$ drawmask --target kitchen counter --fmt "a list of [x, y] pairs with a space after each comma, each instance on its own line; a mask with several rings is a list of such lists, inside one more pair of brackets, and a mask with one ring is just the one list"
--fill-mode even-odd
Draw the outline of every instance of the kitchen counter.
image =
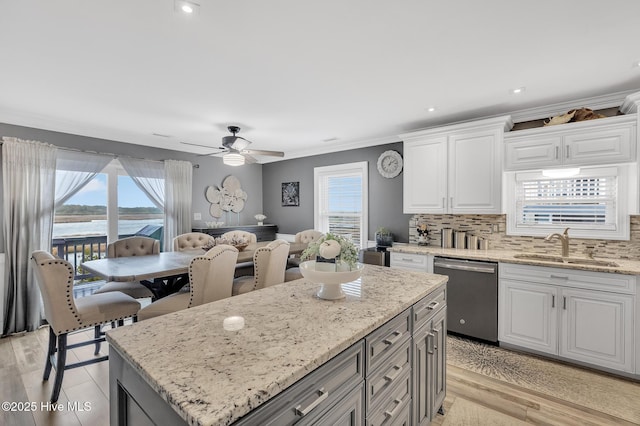
[[[442, 256], [456, 258], [491, 261], [518, 264], [523, 264], [572, 269], [614, 273], [630, 275], [640, 275], [640, 261], [620, 259], [613, 259], [595, 258], [598, 260], [610, 261], [615, 262], [619, 266], [611, 266], [591, 265], [562, 263], [537, 259], [524, 259], [513, 256], [524, 253], [505, 250], [495, 250], [491, 249], [485, 250], [448, 249], [432, 246], [421, 246], [414, 244], [396, 244], [386, 250], [392, 252], [414, 254], [430, 254], [436, 256]], [[559, 253], [559, 249], [552, 253]]]
[[[346, 299], [335, 301], [321, 300], [314, 296], [319, 286], [302, 279], [155, 318], [108, 332], [107, 338], [111, 346], [180, 417], [190, 424], [207, 425], [230, 424], [293, 384], [421, 299], [445, 285], [448, 277], [418, 272], [403, 271], [366, 264], [361, 278], [345, 287]], [[230, 316], [243, 316], [245, 327], [236, 331], [224, 330], [223, 321]]]

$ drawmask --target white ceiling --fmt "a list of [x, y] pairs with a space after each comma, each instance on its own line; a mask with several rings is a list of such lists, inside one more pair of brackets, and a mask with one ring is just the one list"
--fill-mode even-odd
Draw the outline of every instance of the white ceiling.
[[[311, 1], [289, 0], [194, 0], [201, 5], [194, 17], [175, 12], [173, 0], [21, 0], [0, 2], [0, 122], [197, 153], [208, 150], [179, 144], [183, 141], [217, 147], [229, 124], [242, 126], [241, 135], [254, 142], [251, 148], [284, 151], [286, 158], [396, 141], [400, 133], [435, 125], [501, 114], [548, 104], [640, 88], [640, 0], [529, 1], [499, 0], [325, 0]], [[524, 94], [511, 95], [509, 89], [526, 86]]]

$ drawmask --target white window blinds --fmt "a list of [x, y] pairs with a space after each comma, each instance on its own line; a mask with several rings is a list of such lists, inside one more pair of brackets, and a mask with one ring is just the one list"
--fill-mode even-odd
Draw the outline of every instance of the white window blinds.
[[517, 184], [516, 209], [517, 225], [536, 226], [563, 225], [578, 229], [615, 229], [617, 218], [616, 212], [617, 192], [617, 178], [615, 169], [607, 168], [579, 176], [566, 178], [533, 178], [527, 174], [520, 175]]

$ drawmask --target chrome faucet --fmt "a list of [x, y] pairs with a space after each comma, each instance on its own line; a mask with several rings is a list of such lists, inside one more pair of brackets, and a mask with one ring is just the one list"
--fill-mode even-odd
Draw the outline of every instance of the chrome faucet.
[[549, 241], [554, 238], [556, 238], [560, 239], [562, 246], [562, 257], [568, 257], [569, 253], [569, 239], [568, 230], [571, 228], [566, 228], [562, 234], [557, 233], [553, 233], [545, 237], [545, 241]]

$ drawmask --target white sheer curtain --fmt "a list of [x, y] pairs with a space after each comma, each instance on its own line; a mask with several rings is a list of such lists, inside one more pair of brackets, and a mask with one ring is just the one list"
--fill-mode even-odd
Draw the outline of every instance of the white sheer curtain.
[[81, 189], [90, 181], [112, 161], [113, 157], [108, 155], [80, 152], [59, 150], [56, 163], [55, 198], [55, 206], [59, 207]]
[[165, 185], [164, 166], [162, 162], [157, 161], [143, 160], [125, 157], [119, 157], [118, 160], [121, 164], [129, 176], [136, 184], [151, 200], [159, 209], [164, 209], [165, 199]]
[[2, 310], [2, 335], [33, 330], [41, 325], [42, 315], [40, 293], [30, 265], [31, 253], [36, 250], [50, 250], [54, 205], [56, 158], [57, 149], [49, 144], [4, 137], [2, 149], [3, 197], [5, 252], [5, 277], [1, 284]]
[[165, 191], [166, 195], [165, 204], [165, 222], [164, 243], [165, 251], [173, 246], [173, 238], [183, 233], [191, 232], [192, 184], [193, 165], [186, 161], [167, 160], [164, 162], [165, 178]]

